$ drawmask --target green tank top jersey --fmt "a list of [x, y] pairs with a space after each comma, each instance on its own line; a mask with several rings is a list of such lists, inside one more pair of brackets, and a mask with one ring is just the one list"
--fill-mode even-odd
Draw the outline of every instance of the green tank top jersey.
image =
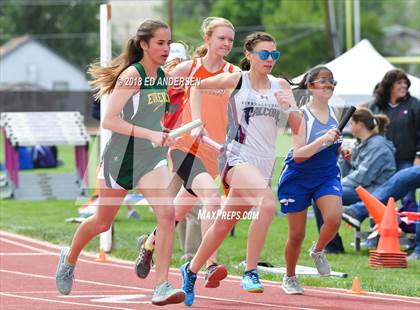
[[[134, 137], [113, 132], [111, 137], [104, 151], [103, 160], [103, 164], [105, 179], [108, 187], [112, 188], [116, 188], [115, 183], [127, 190], [135, 188], [138, 181], [142, 176], [153, 170], [158, 163], [166, 159], [167, 147], [158, 147], [154, 148], [150, 140]], [[135, 80], [122, 81], [128, 85], [134, 83], [139, 84], [139, 92], [135, 93], [128, 101], [124, 107], [121, 116], [126, 121], [136, 126], [146, 128], [155, 131], [163, 131], [162, 121], [164, 114], [169, 105], [169, 98], [167, 92], [167, 87], [163, 70], [159, 67], [157, 71], [157, 78], [147, 77], [143, 67], [139, 62], [132, 65], [138, 70], [140, 77], [139, 81]]]

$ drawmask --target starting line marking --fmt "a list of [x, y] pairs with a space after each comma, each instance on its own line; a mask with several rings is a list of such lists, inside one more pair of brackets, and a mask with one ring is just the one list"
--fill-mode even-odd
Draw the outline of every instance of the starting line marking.
[[141, 294], [123, 294], [119, 295], [111, 294], [113, 295], [107, 294], [109, 295], [103, 294], [98, 294], [96, 295], [78, 295], [60, 296], [60, 297], [68, 299], [73, 298], [91, 298], [90, 302], [109, 303], [119, 303], [117, 304], [124, 303], [150, 303], [150, 299], [151, 295]]

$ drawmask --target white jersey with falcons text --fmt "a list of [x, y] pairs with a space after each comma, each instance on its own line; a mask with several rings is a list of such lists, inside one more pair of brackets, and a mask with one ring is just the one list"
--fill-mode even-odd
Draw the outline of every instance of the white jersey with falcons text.
[[281, 86], [276, 78], [270, 75], [268, 77], [271, 84], [270, 89], [260, 93], [252, 88], [249, 76], [249, 72], [246, 71], [242, 73], [241, 81], [230, 97], [229, 102], [229, 125], [226, 146], [226, 158], [228, 166], [233, 166], [244, 163], [248, 163], [257, 167], [266, 178], [270, 178], [274, 164], [276, 154], [276, 143], [278, 128], [284, 128], [287, 121], [287, 115], [280, 107], [274, 95], [275, 92], [281, 90]]

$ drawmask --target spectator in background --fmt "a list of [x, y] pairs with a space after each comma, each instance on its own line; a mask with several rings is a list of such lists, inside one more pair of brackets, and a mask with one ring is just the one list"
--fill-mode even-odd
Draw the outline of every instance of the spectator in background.
[[[386, 137], [391, 140], [396, 148], [395, 158], [397, 171], [420, 163], [420, 102], [417, 98], [410, 96], [409, 89], [411, 83], [406, 74], [402, 69], [394, 69], [387, 72], [375, 89], [374, 94], [375, 100], [368, 106], [374, 114], [382, 113], [387, 115], [390, 121], [389, 125], [386, 132]], [[414, 192], [410, 192], [409, 197], [412, 201], [415, 201]]]
[[[416, 165], [411, 167], [400, 170], [374, 191], [372, 193], [375, 197], [383, 203], [386, 204], [390, 196], [396, 199], [401, 199], [407, 192], [420, 188], [420, 165]], [[347, 212], [345, 217], [343, 212], [343, 219], [351, 225], [355, 227], [360, 227], [363, 220], [370, 215], [363, 202], [358, 202], [346, 208]], [[413, 253], [407, 258], [420, 260], [420, 221], [418, 221], [416, 225], [416, 232], [415, 247]], [[416, 212], [420, 212], [420, 203]]]
[[395, 149], [392, 143], [383, 136], [384, 131], [389, 122], [388, 118], [384, 115], [373, 115], [367, 108], [358, 108], [354, 113], [350, 121], [352, 135], [357, 138], [358, 142], [354, 149], [342, 148], [339, 162], [342, 176], [341, 183], [343, 187], [343, 205], [348, 205], [361, 200], [355, 190], [356, 187], [360, 185], [369, 191], [373, 191], [382, 184], [394, 174], [396, 170], [394, 155]]

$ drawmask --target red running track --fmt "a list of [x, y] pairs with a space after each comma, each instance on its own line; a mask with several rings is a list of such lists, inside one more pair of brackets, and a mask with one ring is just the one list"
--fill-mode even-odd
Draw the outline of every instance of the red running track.
[[[150, 303], [153, 290], [153, 274], [144, 280], [138, 279], [133, 270], [133, 263], [109, 258], [107, 263], [96, 262], [94, 255], [84, 254], [80, 257], [76, 270], [76, 279], [72, 292], [69, 296], [60, 295], [55, 289], [55, 270], [58, 262], [60, 247], [9, 233], [0, 231], [0, 308], [4, 310], [31, 309], [53, 310], [64, 309], [78, 310], [91, 309], [113, 309], [126, 310], [158, 308]], [[240, 277], [229, 276], [217, 289], [205, 289], [203, 283], [203, 275], [200, 274], [196, 286], [196, 299], [192, 309], [248, 309], [252, 310], [269, 309], [348, 309], [391, 310], [420, 309], [420, 298], [370, 293], [366, 295], [357, 295], [349, 294], [345, 290], [305, 287], [305, 294], [300, 296], [285, 295], [277, 283], [272, 281], [263, 281], [266, 291], [262, 294], [254, 294], [243, 292], [239, 285]], [[181, 286], [180, 272], [176, 269], [171, 269], [169, 279], [176, 288]], [[164, 309], [189, 309], [182, 304], [165, 306]]]

